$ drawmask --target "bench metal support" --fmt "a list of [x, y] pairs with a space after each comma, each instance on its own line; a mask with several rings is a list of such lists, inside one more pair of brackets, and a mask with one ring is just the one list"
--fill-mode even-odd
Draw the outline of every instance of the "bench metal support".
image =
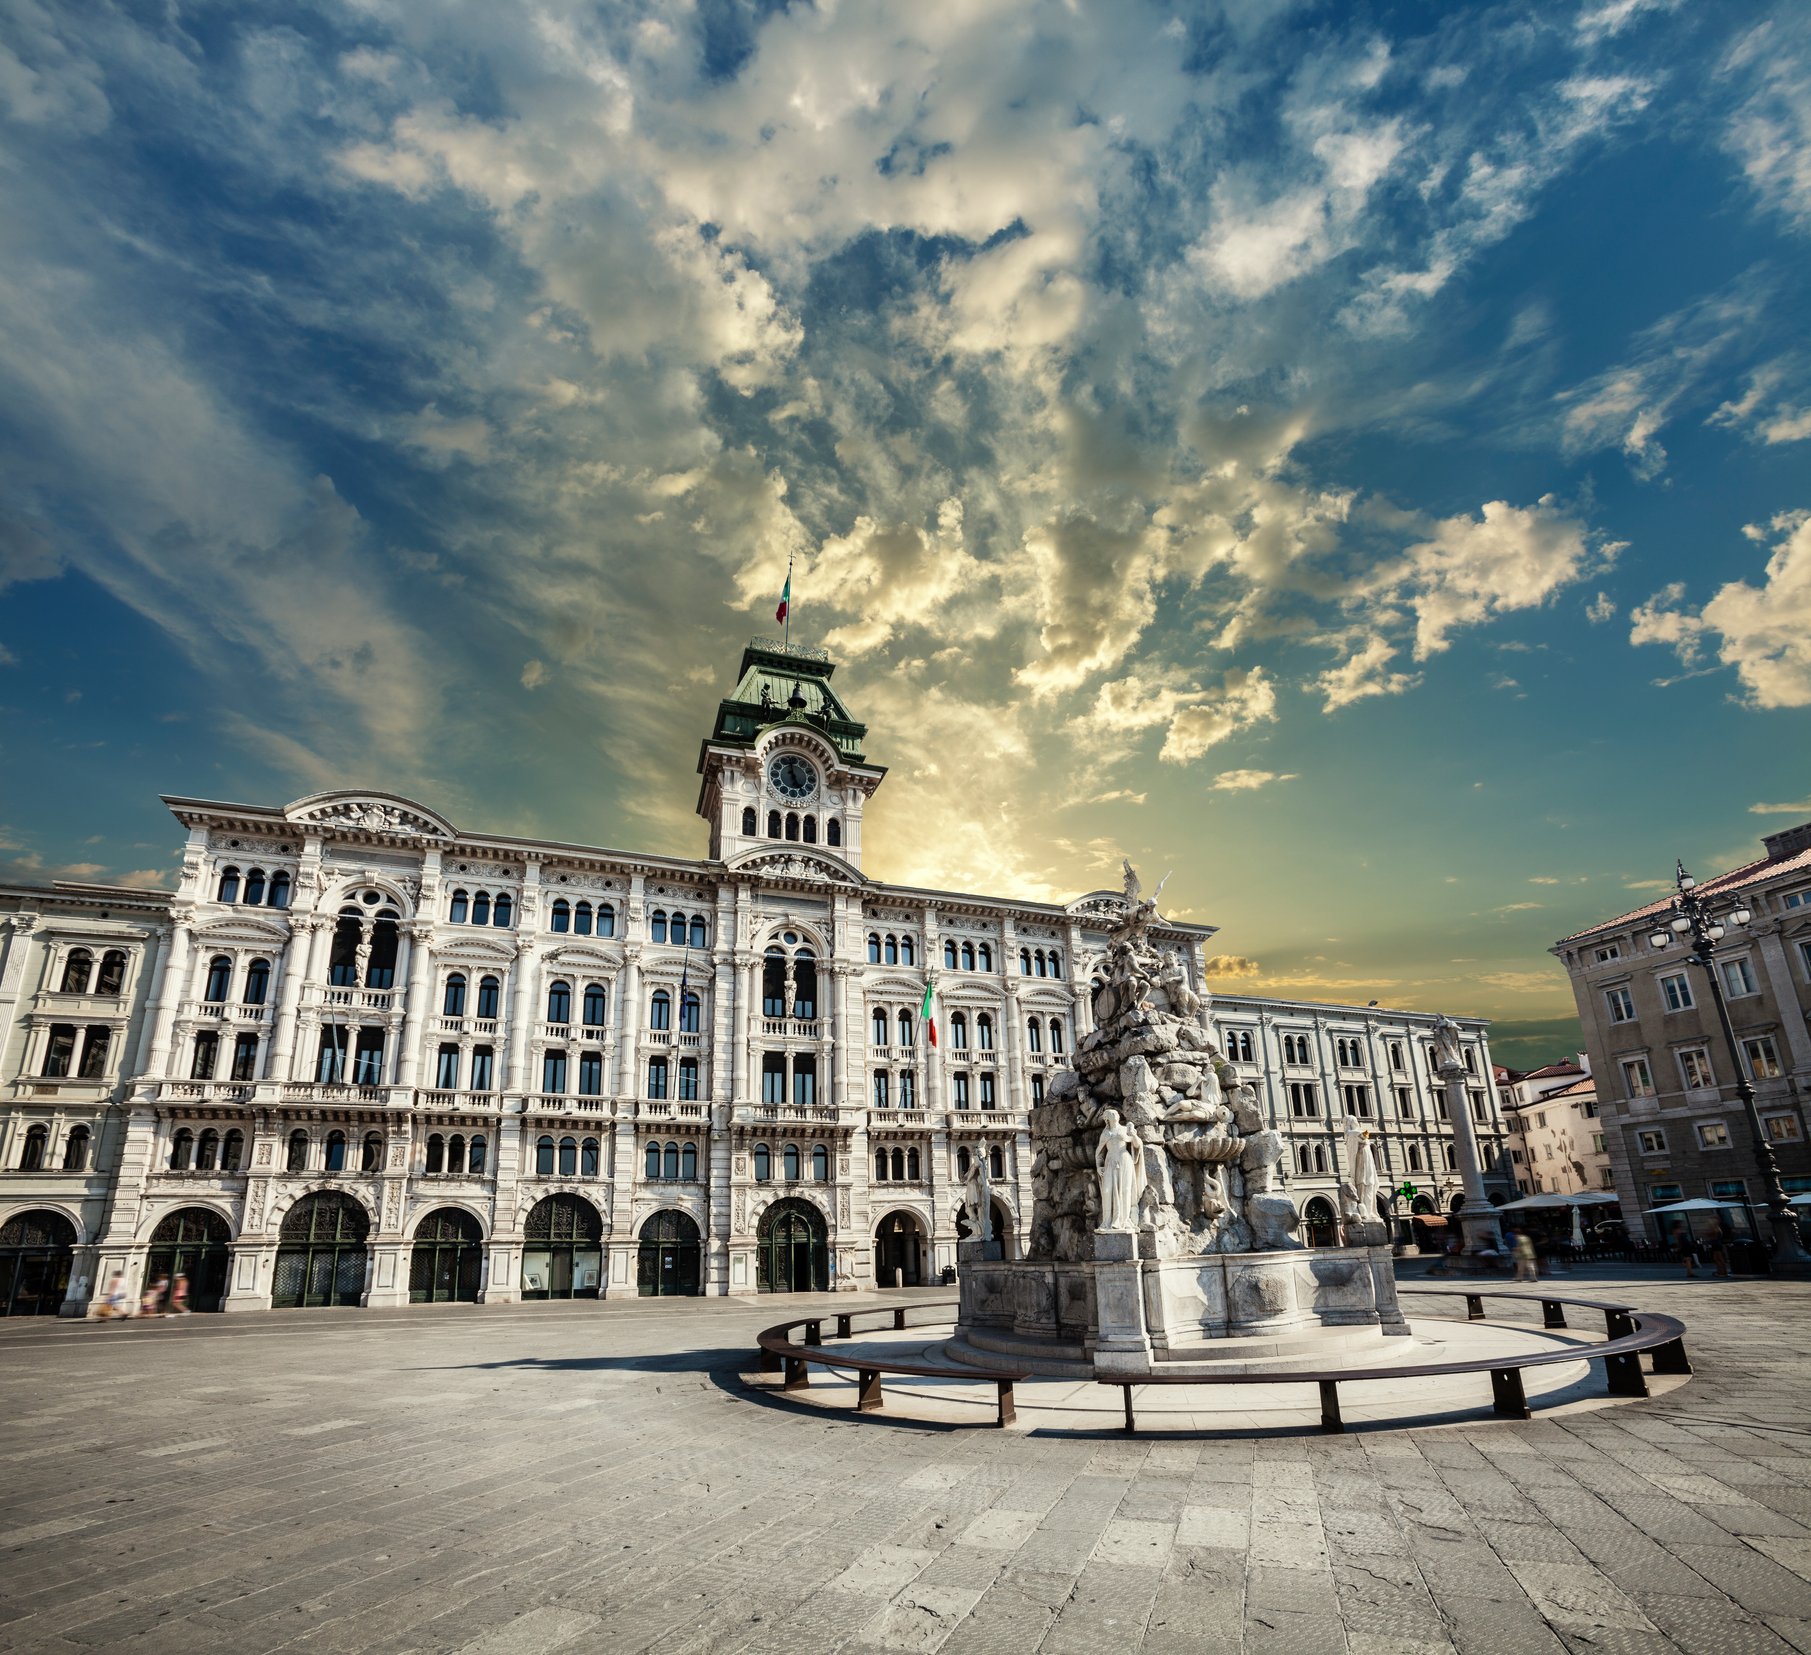
[[1494, 1412], [1501, 1417], [1525, 1420], [1532, 1417], [1526, 1399], [1522, 1370], [1517, 1367], [1491, 1370]]
[[802, 1342], [807, 1345], [814, 1346], [821, 1344], [821, 1323], [820, 1319], [812, 1318], [805, 1322], [805, 1336]]
[[997, 1398], [997, 1425], [1003, 1428], [1016, 1422], [1016, 1410], [1014, 1398], [1014, 1381], [1009, 1379], [996, 1380]]
[[776, 1354], [763, 1348], [760, 1353], [759, 1364], [759, 1371], [766, 1373], [780, 1372], [783, 1366], [782, 1359]]
[[1694, 1371], [1687, 1355], [1682, 1337], [1656, 1347], [1653, 1352], [1652, 1369], [1655, 1374], [1670, 1374], [1689, 1375]]
[[876, 1369], [858, 1369], [859, 1388], [857, 1406], [857, 1412], [875, 1411], [883, 1406], [881, 1375]]
[[903, 1306], [893, 1308], [893, 1330], [904, 1330], [906, 1326], [905, 1317], [907, 1313]]
[[852, 1333], [851, 1323], [852, 1313], [837, 1313], [836, 1338], [850, 1338]]
[[1129, 1383], [1121, 1386], [1122, 1392], [1124, 1412], [1124, 1431], [1129, 1434], [1135, 1431], [1134, 1409], [1133, 1404], [1132, 1387]]
[[1468, 1320], [1479, 1320], [1484, 1319], [1485, 1314], [1482, 1294], [1465, 1294]]
[[1340, 1409], [1337, 1380], [1322, 1379], [1318, 1383], [1321, 1402], [1321, 1430], [1330, 1433], [1343, 1433], [1345, 1429]]
[[1565, 1329], [1568, 1325], [1563, 1304], [1556, 1300], [1542, 1300], [1543, 1327]]
[[785, 1377], [782, 1389], [789, 1392], [809, 1387], [808, 1364], [806, 1358], [789, 1356], [785, 1360]]

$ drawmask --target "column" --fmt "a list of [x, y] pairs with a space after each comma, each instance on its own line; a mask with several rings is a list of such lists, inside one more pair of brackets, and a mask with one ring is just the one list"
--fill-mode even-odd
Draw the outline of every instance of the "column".
[[612, 1060], [613, 1079], [611, 1090], [618, 1099], [639, 1099], [641, 1080], [639, 1069], [639, 1043], [641, 984], [639, 961], [641, 948], [632, 942], [624, 949], [624, 963], [618, 978], [618, 1006], [615, 1019], [616, 1047]]
[[[166, 932], [160, 930], [148, 933], [145, 944], [147, 967], [152, 973], [152, 988], [141, 1003], [143, 1007], [135, 1050], [129, 1060], [122, 1051], [121, 1076], [128, 1083], [146, 1070], [153, 1034], [153, 1020], [148, 1012], [152, 998], [161, 987], [163, 968], [168, 952], [168, 937]], [[4, 1040], [6, 1027], [4, 1015], [0, 1012], [0, 1040]]]
[[281, 957], [277, 1004], [266, 1077], [278, 1081], [293, 1079], [292, 1066], [297, 1034], [299, 1010], [304, 981], [308, 980], [317, 938], [330, 924], [323, 915], [308, 914], [293, 920], [290, 940]]
[[[941, 1051], [930, 1047], [928, 1039], [921, 1031], [919, 1044], [924, 1060], [924, 1107], [931, 1112], [941, 1111], [945, 1105]], [[941, 961], [941, 942], [935, 909], [927, 906], [924, 912], [922, 926], [926, 975], [934, 976]], [[933, 1014], [940, 1024], [946, 1022], [946, 1015], [938, 999], [933, 997]]]
[[1446, 1040], [1438, 1040], [1439, 1072], [1451, 1121], [1455, 1150], [1465, 1197], [1459, 1217], [1467, 1251], [1476, 1252], [1486, 1247], [1501, 1251], [1502, 1241], [1499, 1221], [1484, 1192], [1475, 1131], [1466, 1094], [1467, 1072], [1459, 1053], [1456, 1028], [1446, 1025], [1451, 1030], [1450, 1049]]
[[509, 1033], [505, 1069], [505, 1091], [520, 1094], [530, 1089], [528, 1071], [530, 1040], [538, 988], [535, 969], [536, 940], [531, 937], [521, 937], [517, 940], [515, 965], [510, 975], [508, 1022]]
[[186, 910], [175, 917], [170, 948], [161, 965], [154, 1004], [151, 1010], [152, 1035], [146, 1070], [148, 1076], [162, 1076], [168, 1068], [173, 1030], [179, 1004], [185, 992], [193, 942], [191, 912]]
[[424, 1028], [431, 1002], [433, 957], [431, 946], [434, 928], [430, 921], [414, 921], [404, 927], [409, 949], [404, 1016], [399, 1039], [400, 1051], [396, 1074], [398, 1086], [413, 1087], [418, 1084]]

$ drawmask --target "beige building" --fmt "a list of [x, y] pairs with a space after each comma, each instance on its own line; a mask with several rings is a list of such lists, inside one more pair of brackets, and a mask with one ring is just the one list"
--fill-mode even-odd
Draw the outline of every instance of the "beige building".
[[1614, 1181], [1605, 1132], [1599, 1113], [1595, 1081], [1581, 1064], [1564, 1060], [1525, 1074], [1508, 1073], [1499, 1086], [1515, 1183], [1521, 1195], [1614, 1193]]
[[[966, 1231], [962, 1188], [977, 1158], [989, 1165], [998, 1231], [1017, 1247], [1031, 1220], [1028, 1113], [1091, 1024], [1092, 983], [1122, 894], [1096, 890], [1063, 905], [896, 886], [863, 869], [862, 813], [883, 781], [819, 651], [753, 643], [699, 753], [708, 854], [693, 858], [472, 833], [421, 803], [366, 789], [333, 790], [280, 806], [166, 799], [187, 840], [174, 893], [69, 885], [0, 887], [0, 1313], [80, 1311], [119, 1273], [126, 1287], [181, 1272], [200, 1308], [848, 1288], [934, 1281]], [[1225, 996], [1202, 1013], [1292, 1142], [1286, 1167], [1309, 1227], [1333, 1224], [1345, 1118], [1371, 1126], [1388, 1183], [1410, 1177], [1442, 1211], [1457, 1190], [1450, 1131], [1430, 1075], [1431, 1015]], [[1483, 1023], [1462, 1022], [1473, 1109], [1487, 1161], [1502, 1145]], [[1210, 926], [1173, 923], [1153, 932], [1202, 992]], [[933, 1050], [920, 1015], [928, 983], [941, 1041]]]

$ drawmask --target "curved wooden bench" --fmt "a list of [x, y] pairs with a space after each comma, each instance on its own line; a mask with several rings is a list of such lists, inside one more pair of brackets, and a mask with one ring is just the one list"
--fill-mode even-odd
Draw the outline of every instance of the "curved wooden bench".
[[[1017, 1420], [1013, 1385], [1032, 1376], [1026, 1371], [1001, 1371], [897, 1361], [883, 1362], [864, 1357], [854, 1358], [823, 1349], [822, 1316], [801, 1318], [769, 1328], [756, 1336], [766, 1371], [784, 1370], [783, 1391], [795, 1391], [809, 1386], [809, 1364], [856, 1370], [858, 1381], [857, 1412], [875, 1411], [883, 1407], [882, 1375], [994, 1383], [997, 1397], [996, 1424], [1003, 1428]], [[856, 1330], [853, 1319], [869, 1312], [834, 1312], [837, 1338], [850, 1338], [858, 1331], [880, 1331], [885, 1324]], [[907, 1330], [907, 1305], [872, 1314], [890, 1315], [892, 1331]], [[946, 1311], [956, 1308], [958, 1300], [922, 1302], [917, 1308]], [[791, 1334], [796, 1327], [804, 1330], [803, 1342], [792, 1341]]]

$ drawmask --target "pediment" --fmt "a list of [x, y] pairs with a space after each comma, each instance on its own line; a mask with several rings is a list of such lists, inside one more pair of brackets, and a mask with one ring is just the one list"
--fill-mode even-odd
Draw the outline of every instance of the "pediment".
[[866, 883], [862, 875], [849, 864], [818, 851], [788, 846], [784, 848], [762, 846], [742, 853], [727, 865], [734, 873], [755, 873], [768, 878], [801, 881], [809, 883], [858, 886]]
[[197, 942], [215, 945], [245, 945], [280, 947], [287, 942], [291, 934], [288, 926], [278, 922], [257, 920], [236, 916], [198, 927], [193, 931]]
[[285, 818], [297, 823], [410, 837], [451, 840], [455, 835], [451, 824], [424, 806], [398, 796], [363, 790], [339, 790], [306, 797], [285, 807]]

